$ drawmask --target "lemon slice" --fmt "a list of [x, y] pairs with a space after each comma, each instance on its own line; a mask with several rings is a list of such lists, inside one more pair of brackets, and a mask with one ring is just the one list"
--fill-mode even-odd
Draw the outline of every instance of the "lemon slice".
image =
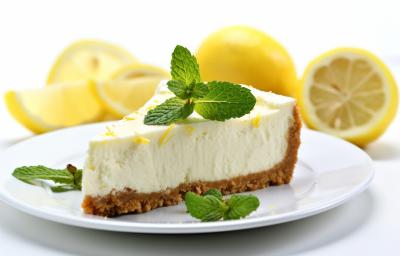
[[303, 118], [307, 125], [314, 129], [320, 130], [343, 138], [360, 146], [364, 146], [379, 137], [386, 129], [393, 119], [397, 110], [398, 100], [397, 86], [393, 77], [389, 70], [380, 59], [368, 51], [352, 48], [340, 48], [328, 52], [322, 55], [308, 65], [302, 79], [302, 84], [299, 88], [298, 98]]
[[96, 93], [105, 108], [117, 118], [121, 118], [140, 108], [142, 106], [152, 97], [157, 87], [161, 80], [161, 78], [155, 77], [143, 77], [139, 78], [126, 80], [112, 80], [100, 83], [93, 84]]
[[106, 42], [94, 40], [82, 40], [71, 44], [61, 53], [55, 62], [48, 76], [47, 84], [51, 84], [63, 82], [91, 79], [96, 81], [109, 79], [114, 72], [122, 66], [128, 64], [137, 62], [135, 58], [127, 51], [115, 45]]
[[41, 133], [56, 129], [79, 124], [92, 122], [100, 120], [104, 113], [103, 108], [92, 89], [94, 82], [77, 82], [73, 84], [61, 84], [57, 86], [47, 87], [39, 89], [26, 90], [22, 91], [8, 91], [5, 95], [5, 102], [10, 113], [18, 122], [33, 132], [37, 133]]
[[133, 64], [127, 65], [119, 69], [109, 77], [113, 80], [130, 80], [138, 78], [147, 77], [159, 77], [163, 79], [169, 79], [170, 77], [170, 73], [165, 70], [159, 67], [147, 64], [137, 63]]

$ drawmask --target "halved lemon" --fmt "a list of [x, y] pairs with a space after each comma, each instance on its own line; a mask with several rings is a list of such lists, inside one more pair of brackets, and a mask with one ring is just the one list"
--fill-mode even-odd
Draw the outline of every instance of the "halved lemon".
[[128, 65], [122, 67], [115, 72], [111, 75], [110, 79], [115, 80], [130, 80], [138, 78], [149, 77], [159, 77], [163, 79], [170, 79], [170, 73], [165, 70], [157, 66], [147, 64], [139, 63], [136, 63]]
[[59, 56], [53, 65], [47, 79], [47, 84], [51, 84], [63, 82], [91, 79], [96, 81], [109, 79], [112, 74], [118, 69], [123, 66], [131, 63], [135, 63], [138, 61], [129, 52], [113, 44], [107, 42], [96, 40], [80, 40], [67, 47]]
[[92, 89], [94, 81], [76, 82], [72, 84], [61, 84], [57, 86], [47, 87], [39, 89], [35, 89], [19, 91], [8, 91], [5, 95], [5, 102], [10, 113], [18, 122], [33, 132], [37, 133], [41, 133], [56, 129], [79, 124], [100, 121], [104, 113], [103, 108]]
[[298, 100], [304, 120], [309, 127], [338, 136], [360, 146], [364, 146], [379, 137], [387, 128], [396, 114], [398, 103], [398, 93], [396, 83], [387, 66], [376, 56], [365, 50], [353, 48], [340, 48], [328, 52], [317, 58], [309, 64], [304, 73], [297, 95]]
[[106, 109], [117, 118], [121, 118], [140, 108], [142, 106], [152, 97], [157, 87], [161, 80], [159, 77], [143, 77], [139, 78], [126, 80], [112, 80], [94, 84], [94, 90]]

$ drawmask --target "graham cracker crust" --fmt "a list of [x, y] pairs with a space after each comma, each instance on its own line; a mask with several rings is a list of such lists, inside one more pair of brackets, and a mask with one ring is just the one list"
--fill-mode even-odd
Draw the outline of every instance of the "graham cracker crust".
[[181, 202], [186, 192], [191, 191], [201, 194], [212, 188], [217, 188], [225, 195], [229, 194], [255, 190], [264, 188], [268, 186], [288, 184], [290, 182], [297, 159], [297, 154], [300, 143], [300, 137], [301, 121], [298, 109], [295, 105], [293, 112], [294, 117], [293, 123], [288, 132], [288, 145], [284, 159], [279, 163], [270, 169], [247, 175], [236, 177], [232, 179], [223, 180], [212, 182], [195, 182], [182, 184], [175, 188], [164, 191], [151, 193], [138, 193], [128, 187], [122, 191], [113, 191], [104, 196], [85, 196], [81, 206], [86, 214], [90, 214], [111, 217], [129, 213], [143, 213], [159, 207], [175, 205]]

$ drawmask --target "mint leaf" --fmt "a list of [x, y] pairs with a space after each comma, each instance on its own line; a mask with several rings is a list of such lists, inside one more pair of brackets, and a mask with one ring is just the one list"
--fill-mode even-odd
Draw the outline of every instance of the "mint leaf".
[[187, 85], [191, 84], [192, 82], [196, 82], [196, 83], [201, 81], [200, 76], [199, 66], [195, 57], [191, 54], [189, 50], [183, 46], [177, 45], [174, 50], [172, 55], [171, 66], [171, 75], [173, 80], [177, 80], [182, 82]]
[[195, 193], [191, 192], [187, 192], [185, 196], [185, 203], [188, 211], [190, 215], [202, 221], [216, 221], [221, 219], [226, 211], [227, 207], [224, 202], [223, 202], [216, 197], [212, 195], [200, 196]]
[[222, 194], [219, 190], [215, 189], [209, 189], [208, 191], [204, 193], [204, 196], [208, 195], [212, 195], [221, 200], [223, 200], [223, 198]]
[[50, 180], [56, 183], [63, 184], [67, 184], [74, 185], [74, 175], [69, 172], [68, 170], [64, 169], [61, 170], [53, 169], [40, 165], [36, 166], [25, 166], [16, 168], [12, 174], [14, 177], [20, 180], [29, 184], [33, 184], [35, 180], [41, 179], [42, 180]]
[[193, 88], [191, 97], [197, 99], [203, 98], [205, 96], [209, 93], [209, 89], [207, 85], [203, 83], [196, 83]]
[[224, 82], [213, 81], [208, 83], [209, 91], [206, 96], [195, 101], [195, 111], [203, 117], [207, 119], [222, 121], [232, 118], [237, 118], [249, 113], [254, 107], [256, 100], [249, 89], [240, 86], [240, 85]]
[[188, 99], [190, 98], [192, 94], [193, 86], [187, 85], [183, 82], [178, 80], [171, 80], [167, 82], [168, 88], [171, 92], [172, 92], [178, 97], [182, 99]]
[[[38, 185], [35, 181], [42, 180], [47, 180], [52, 181], [57, 184], [62, 184], [60, 185], [50, 186], [50, 189], [54, 192], [62, 192], [74, 190], [81, 190], [82, 180], [82, 170], [75, 167], [69, 164], [65, 169], [54, 169], [46, 167], [41, 165], [35, 166], [23, 166], [15, 169], [12, 175], [16, 178], [26, 183], [34, 185]], [[44, 182], [40, 184], [45, 184]]]
[[154, 109], [150, 110], [146, 115], [144, 119], [144, 124], [149, 125], [167, 125], [176, 121], [187, 118], [193, 111], [194, 105], [193, 103], [189, 103], [186, 101], [176, 97], [174, 97], [167, 100], [163, 103], [159, 105]]
[[226, 220], [239, 219], [247, 216], [252, 212], [256, 210], [259, 206], [259, 201], [257, 197], [253, 195], [233, 195], [227, 202], [228, 207], [229, 205], [229, 209], [224, 215], [224, 219]]

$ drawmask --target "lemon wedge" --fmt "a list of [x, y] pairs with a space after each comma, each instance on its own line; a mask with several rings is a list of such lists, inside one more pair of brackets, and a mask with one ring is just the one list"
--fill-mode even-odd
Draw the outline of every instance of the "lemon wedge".
[[111, 80], [106, 81], [99, 83], [93, 84], [94, 90], [108, 112], [116, 118], [121, 118], [140, 108], [144, 103], [152, 97], [158, 84], [159, 84], [161, 80], [170, 78], [170, 74], [162, 68], [153, 65], [136, 63], [138, 64], [132, 64], [122, 67], [113, 74], [111, 76]]
[[159, 77], [162, 79], [169, 79], [170, 77], [170, 73], [165, 70], [157, 66], [147, 64], [139, 63], [134, 63], [136, 64], [132, 64], [124, 66], [119, 69], [111, 75], [110, 79], [115, 80], [130, 80], [138, 78], [149, 77]]
[[396, 83], [391, 73], [385, 64], [376, 56], [365, 50], [353, 48], [340, 48], [328, 52], [317, 58], [309, 64], [304, 73], [297, 95], [298, 100], [304, 120], [309, 127], [338, 136], [360, 146], [364, 146], [376, 139], [384, 133], [396, 114], [398, 103], [398, 93]]
[[143, 77], [129, 80], [112, 80], [100, 83], [93, 84], [94, 90], [106, 109], [117, 118], [121, 118], [135, 111], [145, 104], [153, 95], [161, 79], [156, 77]]
[[5, 102], [8, 109], [11, 114], [17, 121], [28, 129], [35, 133], [41, 133], [64, 127], [85, 123], [99, 121], [102, 117], [104, 113], [103, 108], [101, 104], [92, 90], [94, 82], [90, 81], [86, 82], [78, 82], [58, 85], [39, 89], [35, 89], [20, 91], [8, 91], [5, 95]]
[[63, 82], [82, 80], [91, 79], [96, 81], [109, 79], [112, 74], [118, 69], [124, 65], [137, 62], [137, 60], [127, 51], [115, 45], [105, 42], [97, 40], [80, 40], [67, 47], [59, 56], [53, 65], [47, 79], [47, 84], [53, 84]]

